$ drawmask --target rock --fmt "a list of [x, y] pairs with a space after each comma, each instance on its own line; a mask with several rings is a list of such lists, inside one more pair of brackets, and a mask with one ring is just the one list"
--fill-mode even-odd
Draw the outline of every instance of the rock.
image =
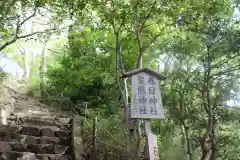
[[41, 130], [41, 136], [55, 137], [54, 136], [54, 131], [50, 128], [44, 128], [42, 129]]
[[67, 146], [59, 145], [54, 145], [54, 153], [57, 154], [65, 154], [68, 148]]
[[20, 157], [19, 160], [38, 160], [38, 157], [37, 159], [34, 153], [31, 153], [27, 152], [29, 153], [24, 153], [21, 159]]
[[49, 160], [48, 156], [46, 155], [36, 155], [37, 159], [40, 160]]
[[24, 155], [22, 153], [12, 152], [5, 152], [3, 153], [2, 154], [0, 157], [1, 160], [16, 160]]
[[49, 160], [72, 160], [72, 158], [68, 156], [58, 155], [49, 155], [48, 158], [49, 156]]
[[36, 137], [30, 136], [24, 136], [26, 137], [22, 138], [20, 142], [26, 144], [37, 144], [38, 140]]
[[15, 133], [19, 131], [19, 127], [17, 126], [3, 125], [1, 126], [0, 127], [0, 131], [9, 132]]
[[72, 121], [71, 120], [70, 118], [57, 118], [55, 119], [59, 122], [57, 123], [64, 124], [68, 124]]
[[22, 138], [23, 136], [19, 134], [15, 133], [3, 132], [0, 131], [1, 135], [1, 139], [2, 141], [15, 142], [19, 142]]
[[70, 131], [66, 131], [60, 130], [58, 131], [56, 131], [54, 132], [56, 137], [70, 137], [71, 136], [71, 132]]
[[27, 144], [17, 143], [12, 143], [11, 147], [12, 145], [12, 151], [23, 152], [27, 152], [28, 151]]
[[39, 141], [40, 144], [47, 144], [54, 143], [52, 144], [60, 143], [60, 139], [56, 137], [41, 137]]
[[21, 134], [27, 135], [38, 136], [39, 136], [41, 130], [37, 127], [23, 127], [21, 131]]
[[60, 140], [59, 144], [66, 145], [66, 146], [70, 145], [72, 141], [71, 138], [72, 137], [68, 138], [59, 138]]
[[53, 145], [51, 144], [45, 144], [43, 145], [29, 145], [28, 148], [31, 152], [38, 154], [49, 154], [53, 153]]
[[12, 149], [11, 144], [3, 142], [1, 142], [0, 145], [0, 152], [2, 152], [11, 151]]

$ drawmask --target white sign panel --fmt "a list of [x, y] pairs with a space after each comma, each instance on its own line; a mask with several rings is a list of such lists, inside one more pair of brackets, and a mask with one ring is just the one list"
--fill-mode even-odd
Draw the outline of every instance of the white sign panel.
[[152, 134], [153, 133], [148, 133], [148, 138], [147, 136], [148, 142], [148, 148], [149, 156], [149, 160], [159, 160], [159, 155], [158, 150], [157, 139], [156, 135]]
[[131, 118], [148, 119], [164, 119], [164, 114], [162, 104], [161, 94], [160, 92], [159, 83], [157, 78], [148, 74], [144, 72], [142, 72], [132, 76], [132, 84], [131, 113]]

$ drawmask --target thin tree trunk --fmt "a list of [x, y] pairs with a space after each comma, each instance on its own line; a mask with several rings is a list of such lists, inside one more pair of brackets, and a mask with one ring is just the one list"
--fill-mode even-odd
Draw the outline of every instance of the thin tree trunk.
[[185, 96], [184, 98], [185, 93], [184, 86], [181, 87], [181, 92], [179, 92], [180, 100], [180, 113], [179, 113], [181, 117], [180, 122], [182, 124], [182, 128], [184, 139], [185, 151], [186, 149], [188, 160], [193, 160], [192, 148], [192, 144], [190, 139], [189, 136], [189, 127], [186, 125], [185, 120], [185, 116], [187, 111], [185, 107]]
[[29, 53], [24, 50], [24, 79], [27, 84], [29, 80]]
[[47, 38], [47, 39], [44, 44], [44, 46], [42, 50], [41, 56], [41, 60], [39, 69], [40, 77], [40, 89], [41, 99], [43, 99], [44, 95], [44, 90], [43, 86], [44, 88], [45, 79], [44, 79], [46, 68], [46, 57], [45, 52], [47, 44], [47, 43], [49, 40], [51, 36], [51, 33]]
[[184, 136], [184, 142], [187, 154], [187, 160], [193, 160], [192, 145], [191, 141], [189, 137], [189, 129], [183, 121], [182, 128]]
[[207, 46], [207, 59], [206, 59], [204, 68], [205, 68], [204, 74], [204, 78], [203, 97], [204, 95], [203, 99], [206, 111], [208, 115], [208, 117], [207, 132], [203, 139], [202, 140], [201, 144], [202, 148], [202, 156], [201, 160], [216, 160], [217, 156], [216, 140], [215, 136], [214, 127], [214, 121], [213, 108], [211, 100], [211, 85], [210, 87], [211, 81], [210, 83], [211, 77], [211, 67], [212, 57], [210, 54], [210, 48], [211, 47]]
[[34, 70], [35, 59], [34, 52], [32, 52], [31, 55], [31, 61], [30, 70], [30, 74], [29, 74], [31, 78], [33, 76]]
[[23, 78], [26, 84], [27, 82], [28, 84], [29, 76], [29, 56], [28, 52], [25, 52], [27, 51], [23, 48], [18, 47], [18, 49], [23, 56], [23, 61], [24, 69]]
[[[32, 77], [33, 76], [34, 68], [34, 60], [35, 56], [34, 58], [34, 52], [31, 52], [31, 61], [30, 68], [29, 77]], [[31, 33], [34, 31], [34, 23], [32, 20]], [[31, 83], [31, 82], [30, 81], [30, 83]]]
[[188, 160], [192, 160], [193, 159], [192, 154], [192, 146], [191, 141], [189, 137], [189, 127], [186, 125], [185, 120], [186, 111], [184, 101], [184, 95], [185, 95], [184, 91], [184, 87], [183, 86], [180, 93], [179, 91], [180, 99], [180, 113], [179, 113], [181, 117], [180, 121], [182, 125], [182, 129], [184, 138], [184, 142], [185, 148], [187, 154]]
[[[138, 55], [137, 64], [136, 68], [142, 68], [143, 55], [144, 55], [140, 32], [140, 14], [139, 1], [138, 1], [136, 13], [136, 32], [138, 47]], [[138, 129], [136, 131], [136, 137], [137, 141], [136, 148], [136, 152], [135, 156], [137, 160], [141, 159], [140, 158], [140, 154], [141, 138], [142, 140], [141, 136], [141, 132], [140, 123], [138, 125]]]

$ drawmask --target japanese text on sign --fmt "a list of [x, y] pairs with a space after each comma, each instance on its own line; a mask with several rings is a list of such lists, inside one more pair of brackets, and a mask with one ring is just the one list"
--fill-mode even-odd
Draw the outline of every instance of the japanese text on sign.
[[160, 119], [164, 118], [162, 103], [159, 86], [158, 79], [144, 72], [142, 72], [132, 76], [132, 91], [131, 112], [131, 118], [141, 118], [150, 119], [148, 118]]

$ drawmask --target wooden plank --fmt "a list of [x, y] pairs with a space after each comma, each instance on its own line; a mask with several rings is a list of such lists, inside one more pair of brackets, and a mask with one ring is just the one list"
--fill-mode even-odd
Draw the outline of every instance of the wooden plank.
[[126, 126], [127, 124], [128, 129], [133, 130], [134, 130], [138, 129], [139, 121], [139, 119], [132, 119], [131, 116], [131, 111], [130, 104], [128, 107], [124, 109], [124, 119]]
[[152, 134], [153, 133], [148, 133], [147, 136], [147, 140], [148, 144], [147, 142], [148, 150], [149, 160], [159, 160], [159, 154], [158, 150], [157, 139], [156, 135]]
[[131, 107], [131, 118], [144, 119], [164, 119], [164, 115], [162, 103], [161, 94], [159, 86], [159, 82], [157, 78], [157, 77], [151, 75], [144, 72], [140, 72], [132, 76], [132, 86]]

